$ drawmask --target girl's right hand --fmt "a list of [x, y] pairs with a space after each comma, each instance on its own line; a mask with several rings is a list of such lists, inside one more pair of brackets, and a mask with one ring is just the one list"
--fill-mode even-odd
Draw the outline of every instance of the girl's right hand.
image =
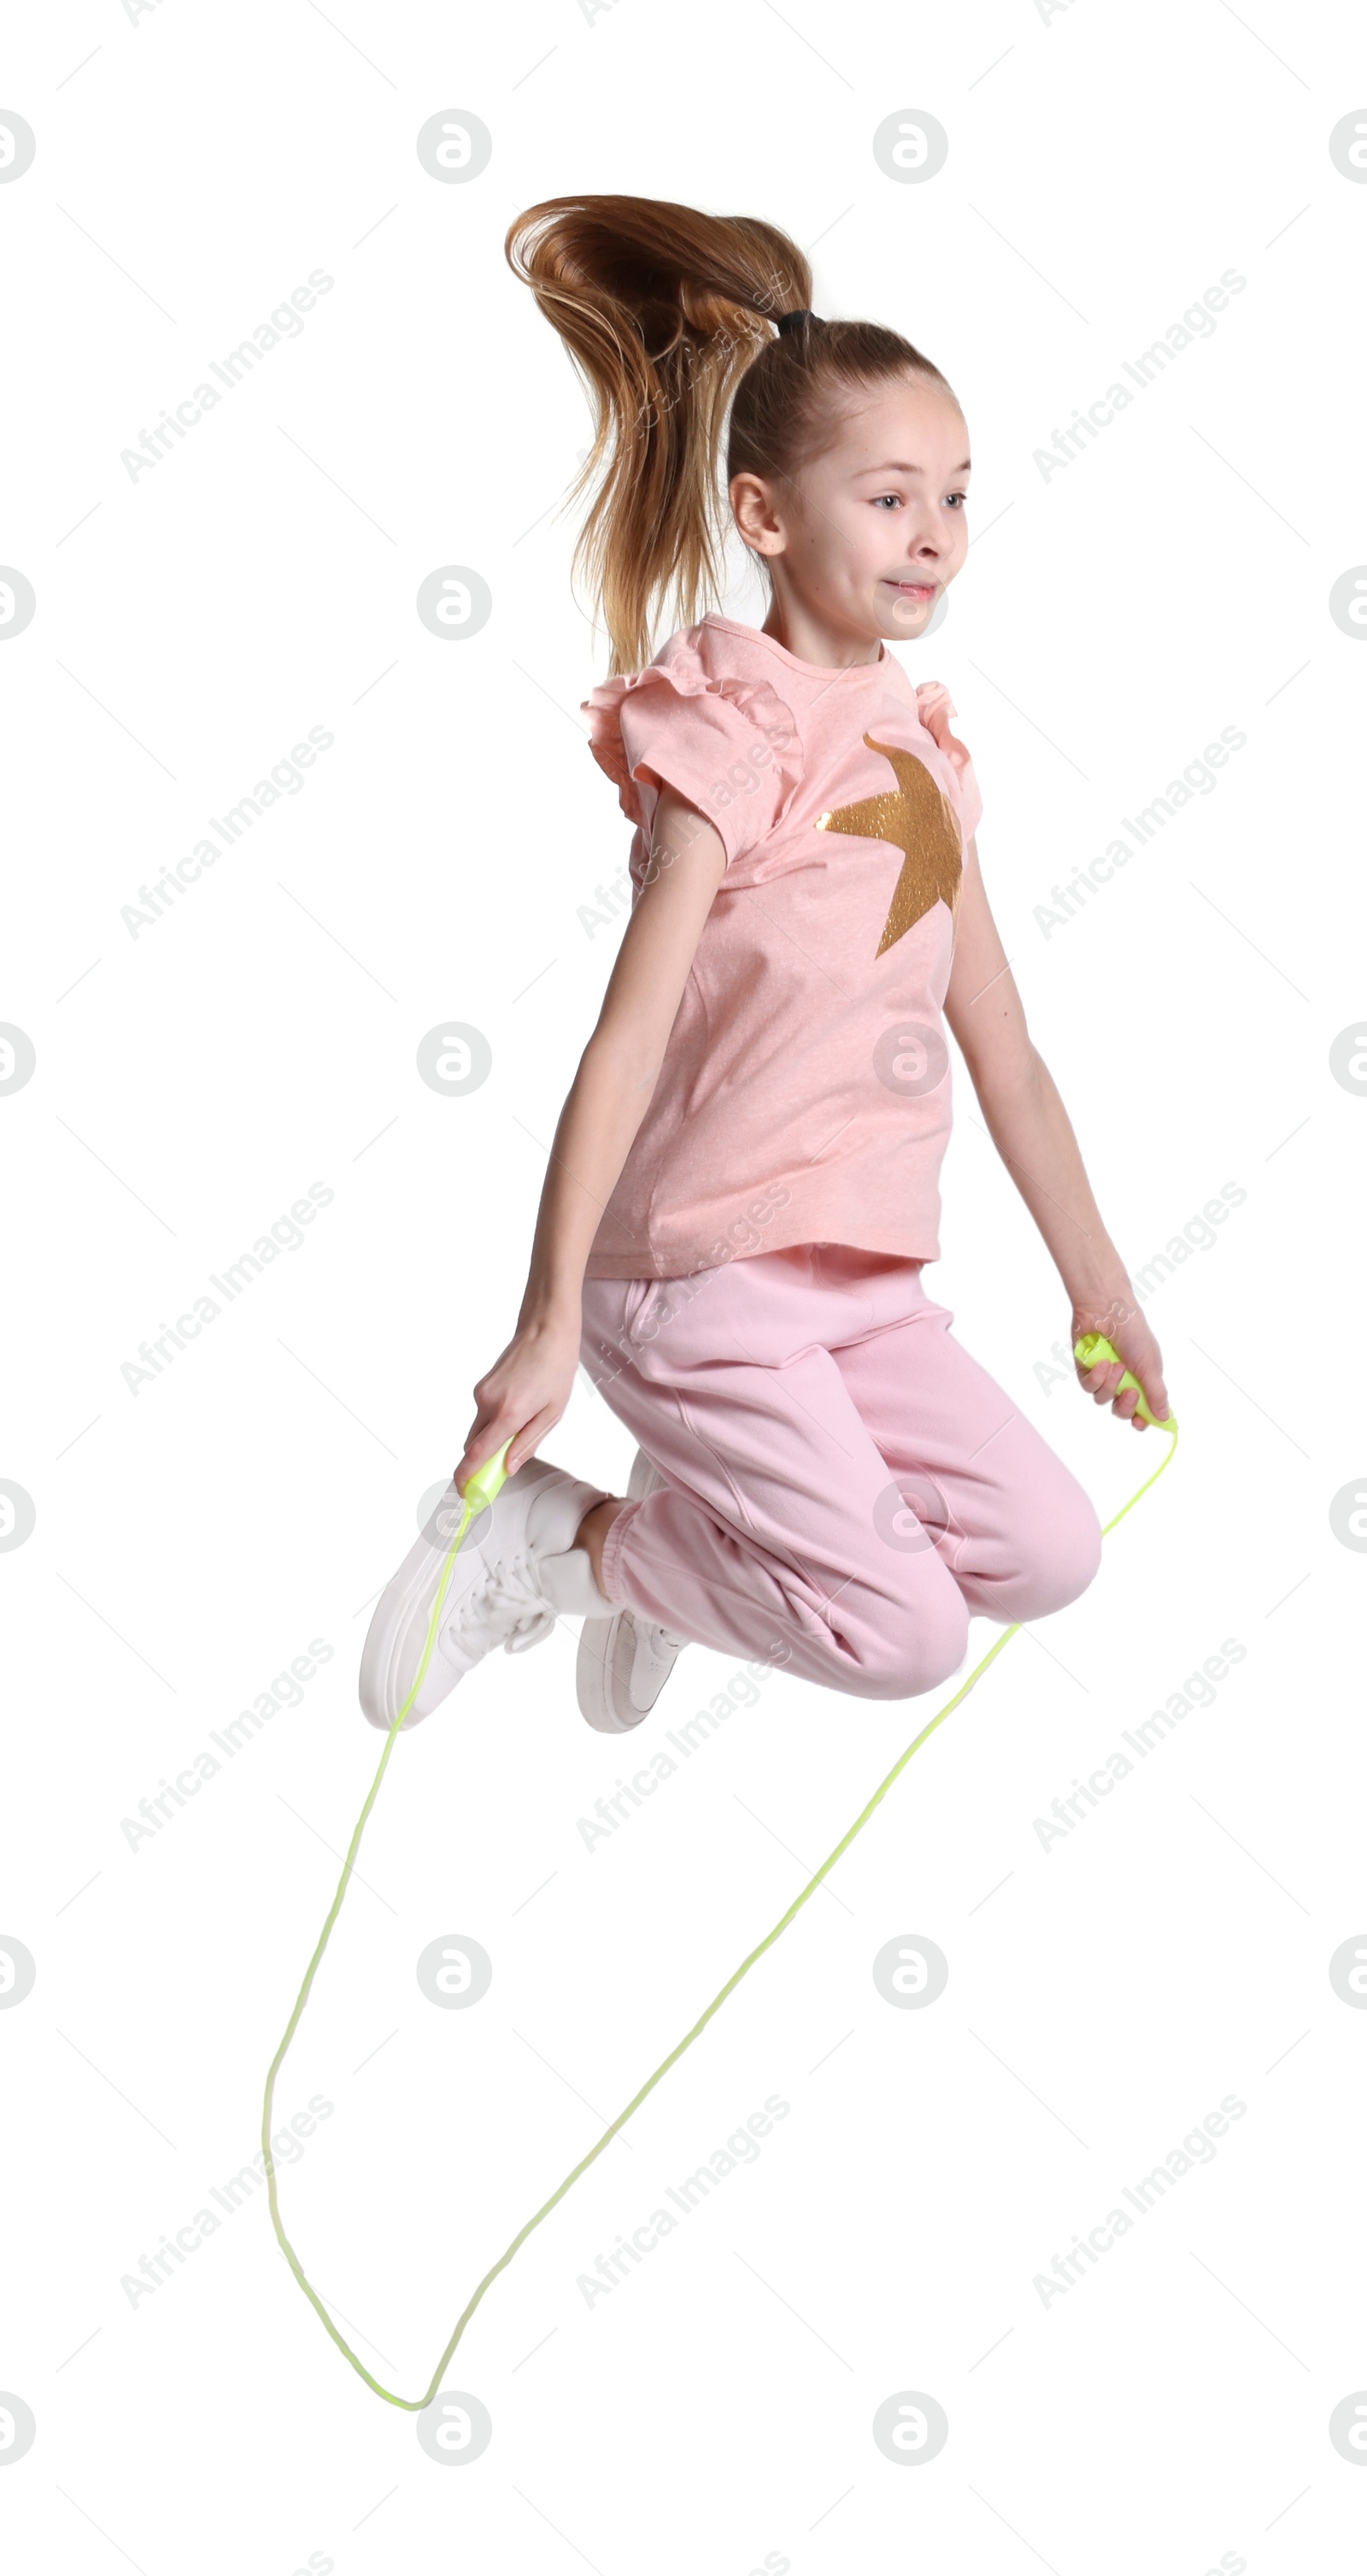
[[473, 1387], [477, 1410], [453, 1478], [461, 1492], [471, 1476], [512, 1437], [505, 1470], [509, 1476], [530, 1457], [567, 1408], [580, 1355], [581, 1320], [575, 1311], [560, 1311], [523, 1322], [490, 1370]]
[[[1127, 1281], [1125, 1291], [1104, 1306], [1074, 1303], [1073, 1342], [1090, 1332], [1100, 1332], [1120, 1355], [1119, 1362], [1096, 1361], [1087, 1371], [1074, 1361], [1079, 1384], [1100, 1405], [1109, 1404], [1116, 1417], [1131, 1421], [1141, 1433], [1150, 1426], [1138, 1411], [1140, 1389], [1159, 1422], [1166, 1420], [1171, 1411], [1159, 1347]], [[1126, 1369], [1139, 1381], [1139, 1387], [1117, 1392]]]

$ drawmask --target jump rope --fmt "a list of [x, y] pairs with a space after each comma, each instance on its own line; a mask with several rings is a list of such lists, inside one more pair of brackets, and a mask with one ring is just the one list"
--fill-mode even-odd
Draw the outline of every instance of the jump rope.
[[[745, 1959], [692, 2027], [537, 2213], [527, 2221], [469, 2298], [422, 2396], [406, 2398], [382, 2386], [350, 2347], [307, 2277], [281, 2222], [270, 2134], [275, 2080], [294, 2036], [343, 1901], [366, 1824], [384, 1776], [399, 1728], [416, 1698], [434, 1650], [442, 1605], [454, 1560], [473, 1520], [493, 1502], [505, 1480], [509, 1440], [469, 1478], [461, 1498], [462, 1515], [443, 1567], [420, 1663], [412, 1687], [390, 1728], [379, 1766], [355, 1827], [335, 1895], [289, 2021], [265, 2082], [262, 2134], [271, 2218], [278, 2242], [298, 2282], [336, 2345], [364, 2382], [390, 2405], [418, 2414], [437, 2396], [445, 2370], [486, 2291], [529, 2237], [624, 2126], [671, 2067], [698, 2036], [736, 1986], [797, 1915], [873, 1813], [908, 1762], [962, 1700], [1019, 1629], [1020, 1621], [1006, 1628], [965, 1681], [905, 1750], [856, 1820], [771, 1931]], [[1140, 1389], [1137, 1410], [1149, 1424], [1171, 1433], [1171, 1446], [1159, 1466], [1103, 1529], [1106, 1537], [1172, 1461], [1178, 1439], [1175, 1415], [1159, 1424]], [[1083, 1369], [1120, 1359], [1107, 1338], [1091, 1333], [1075, 1342], [1075, 1356]], [[1127, 1369], [1114, 1393], [1140, 1384]]]

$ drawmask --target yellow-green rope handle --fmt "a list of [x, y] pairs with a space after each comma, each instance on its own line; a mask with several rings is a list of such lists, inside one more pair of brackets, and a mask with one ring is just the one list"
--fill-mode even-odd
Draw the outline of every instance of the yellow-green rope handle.
[[[964, 1682], [908, 1746], [843, 1837], [764, 1940], [749, 1954], [687, 2033], [536, 2214], [529, 2219], [476, 2288], [454, 2329], [423, 2395], [409, 2400], [382, 2386], [347, 2343], [306, 2276], [281, 2222], [270, 2134], [274, 2081], [292, 2040], [343, 1899], [363, 1833], [400, 1726], [417, 1693], [434, 1649], [440, 1610], [454, 1558], [477, 1511], [492, 1502], [505, 1479], [508, 1443], [470, 1478], [462, 1497], [462, 1519], [444, 1565], [417, 1677], [390, 1730], [381, 1760], [349, 1846], [337, 1890], [286, 2030], [267, 2076], [262, 2131], [271, 2217], [276, 2236], [296, 2278], [338, 2348], [369, 2387], [389, 2404], [413, 2413], [423, 2411], [438, 2394], [444, 2372], [484, 2294], [526, 2240], [602, 2152], [702, 2030], [753, 1965], [768, 1950], [816, 1890], [879, 1805], [908, 1762], [962, 1700], [1019, 1629], [1019, 1621], [1006, 1628]], [[1169, 1464], [1177, 1446], [1177, 1423], [1171, 1415], [1161, 1427], [1172, 1433], [1171, 1447], [1159, 1466], [1102, 1531], [1106, 1536]], [[1090, 1335], [1075, 1345], [1075, 1354], [1084, 1367], [1119, 1356], [1102, 1336]]]
[[[1099, 1333], [1088, 1333], [1075, 1344], [1075, 1356], [1082, 1367], [1087, 1370], [1100, 1363], [1107, 1364], [1117, 1362], [1120, 1356], [1109, 1341]], [[1149, 1406], [1138, 1379], [1127, 1367], [1114, 1391], [1116, 1395], [1131, 1387], [1139, 1389], [1139, 1399], [1135, 1409], [1145, 1421], [1160, 1428], [1170, 1429], [1176, 1437], [1175, 1417], [1170, 1416], [1160, 1424]]]

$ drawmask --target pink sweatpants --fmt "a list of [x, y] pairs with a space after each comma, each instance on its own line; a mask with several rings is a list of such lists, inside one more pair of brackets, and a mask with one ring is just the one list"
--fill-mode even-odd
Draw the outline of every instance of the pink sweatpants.
[[1100, 1565], [1100, 1525], [1089, 1496], [990, 1376], [951, 1336], [952, 1314], [926, 1294], [921, 1264], [825, 1243], [735, 1259], [686, 1278], [585, 1281], [581, 1357], [590, 1378], [668, 1483], [618, 1512], [603, 1549], [602, 1590], [688, 1639], [759, 1660], [779, 1661], [800, 1677], [861, 1698], [903, 1699], [934, 1689], [964, 1662], [970, 1613], [1004, 1623], [1033, 1620], [1075, 1600]]

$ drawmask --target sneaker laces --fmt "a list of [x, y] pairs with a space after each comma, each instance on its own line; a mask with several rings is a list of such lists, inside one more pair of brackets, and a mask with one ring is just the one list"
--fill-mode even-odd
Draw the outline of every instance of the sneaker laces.
[[557, 1615], [536, 1583], [528, 1554], [520, 1551], [512, 1557], [484, 1558], [481, 1576], [459, 1602], [444, 1634], [454, 1628], [461, 1650], [480, 1656], [502, 1643], [507, 1653], [523, 1652], [555, 1628]]

